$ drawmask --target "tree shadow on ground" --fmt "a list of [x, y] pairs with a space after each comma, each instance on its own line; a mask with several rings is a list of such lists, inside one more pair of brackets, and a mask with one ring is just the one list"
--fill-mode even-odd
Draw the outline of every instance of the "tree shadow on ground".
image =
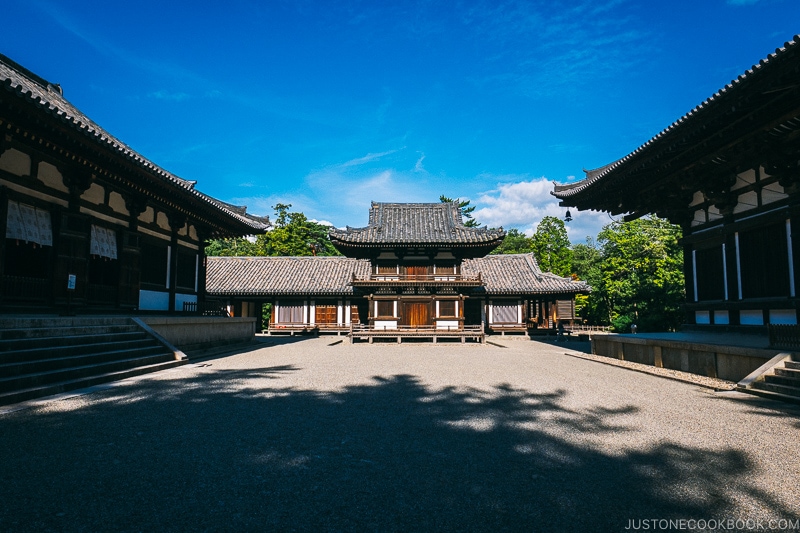
[[636, 432], [625, 421], [637, 408], [570, 410], [564, 390], [536, 394], [501, 384], [491, 390], [446, 388], [431, 390], [412, 375], [378, 376], [370, 383], [330, 392], [280, 387], [280, 378], [299, 369], [290, 365], [251, 370], [209, 371], [190, 379], [154, 379], [98, 393], [78, 408], [15, 412], [0, 418], [1, 478], [0, 529], [40, 531], [463, 531], [621, 531], [631, 520], [733, 517], [745, 512], [735, 500], [742, 494], [785, 519], [795, 515], [746, 482], [752, 461], [738, 450], [693, 449], [665, 442], [641, 452], [579, 443], [580, 438]]

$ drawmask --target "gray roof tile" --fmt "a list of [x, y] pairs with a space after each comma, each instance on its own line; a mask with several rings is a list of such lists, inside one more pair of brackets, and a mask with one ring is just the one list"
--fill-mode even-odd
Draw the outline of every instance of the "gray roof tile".
[[542, 273], [532, 253], [526, 254], [505, 254], [491, 255], [480, 258], [463, 260], [462, 271], [465, 275], [481, 273], [485, 293], [489, 295], [513, 295], [556, 294], [560, 293], [571, 294], [591, 291], [589, 287], [584, 281], [574, 281], [569, 278], [563, 278], [551, 273]]
[[397, 245], [438, 244], [486, 245], [496, 242], [498, 245], [506, 233], [502, 229], [472, 228], [464, 226], [461, 211], [457, 202], [445, 203], [381, 203], [373, 202], [370, 211], [368, 226], [363, 228], [332, 229], [329, 234], [333, 242], [352, 245], [387, 244]]
[[314, 295], [349, 296], [354, 294], [353, 288], [350, 284], [353, 274], [364, 277], [368, 275], [370, 267], [370, 261], [343, 257], [308, 257], [208, 257], [207, 278], [206, 290], [209, 295], [257, 295], [261, 296]]
[[[213, 296], [297, 296], [310, 295], [351, 296], [355, 294], [351, 282], [353, 274], [362, 279], [369, 274], [371, 264], [368, 260], [339, 257], [208, 257], [207, 292]], [[475, 290], [491, 295], [571, 294], [590, 291], [586, 282], [577, 282], [548, 273], [541, 272], [532, 254], [494, 255], [482, 258], [463, 260], [462, 273], [472, 275], [481, 274], [484, 287]]]

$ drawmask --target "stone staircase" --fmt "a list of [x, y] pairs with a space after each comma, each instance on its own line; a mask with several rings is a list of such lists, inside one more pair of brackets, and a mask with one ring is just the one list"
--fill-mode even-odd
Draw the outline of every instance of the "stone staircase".
[[131, 318], [125, 317], [36, 317], [32, 318], [0, 318], [0, 405], [6, 405], [173, 367], [188, 362], [175, 351]]
[[738, 389], [742, 391], [757, 395], [800, 404], [800, 356], [796, 352], [795, 353], [781, 354], [775, 358], [771, 365], [765, 365], [760, 374], [750, 376], [738, 384]]

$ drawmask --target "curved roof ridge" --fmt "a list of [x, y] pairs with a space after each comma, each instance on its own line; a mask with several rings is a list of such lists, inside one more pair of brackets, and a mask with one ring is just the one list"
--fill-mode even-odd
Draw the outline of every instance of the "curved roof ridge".
[[505, 235], [504, 229], [473, 228], [465, 225], [458, 202], [404, 203], [373, 202], [371, 202], [369, 222], [366, 227], [354, 228], [347, 226], [345, 230], [331, 228], [329, 234], [333, 240], [349, 244], [475, 244], [485, 245], [500, 241]]

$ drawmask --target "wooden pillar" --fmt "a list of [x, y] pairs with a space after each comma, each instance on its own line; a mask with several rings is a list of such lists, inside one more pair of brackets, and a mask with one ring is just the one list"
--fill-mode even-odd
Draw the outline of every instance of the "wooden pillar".
[[[725, 273], [727, 280], [727, 284], [725, 288], [727, 293], [727, 301], [735, 301], [739, 300], [738, 292], [739, 278], [736, 244], [735, 233], [731, 232], [726, 234], [724, 238], [725, 252]], [[729, 324], [734, 325], [740, 324], [738, 309], [729, 309]]]
[[[8, 201], [7, 188], [4, 186], [0, 186], [0, 306], [2, 306], [4, 299], [3, 288], [4, 284], [2, 282], [4, 276], [5, 258], [6, 251], [5, 249], [7, 225], [7, 219]], [[2, 155], [3, 149], [0, 145], [0, 155]], [[3, 135], [0, 140], [5, 138]]]
[[197, 228], [197, 230], [199, 245], [198, 251], [199, 257], [199, 263], [197, 285], [197, 291], [198, 307], [205, 303], [206, 299], [207, 268], [208, 264], [206, 249], [209, 238], [207, 233]]
[[183, 311], [176, 308], [176, 291], [177, 277], [178, 255], [178, 231], [183, 228], [186, 223], [186, 217], [179, 213], [171, 213], [168, 217], [171, 232], [169, 262], [169, 277], [167, 281], [169, 288], [169, 305], [168, 309], [170, 312]]

